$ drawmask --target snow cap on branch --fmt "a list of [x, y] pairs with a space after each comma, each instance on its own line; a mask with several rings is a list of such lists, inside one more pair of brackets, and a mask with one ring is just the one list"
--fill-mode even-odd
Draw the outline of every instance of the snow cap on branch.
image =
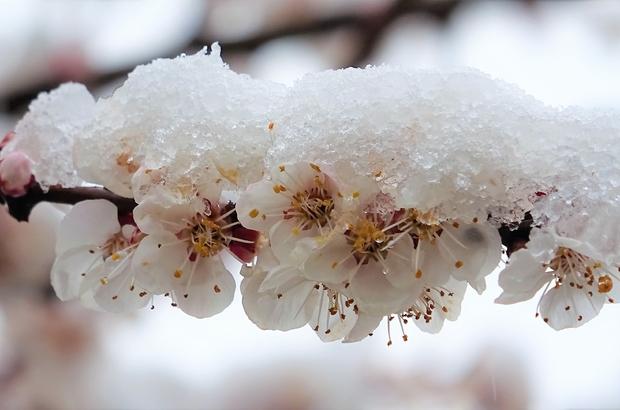
[[[276, 110], [286, 91], [285, 85], [255, 79], [234, 72], [221, 60], [219, 44], [214, 43], [209, 55], [206, 48], [191, 56], [183, 55], [174, 59], [158, 59], [147, 65], [139, 66], [130, 74], [124, 85], [117, 89], [110, 98], [98, 100], [95, 110], [95, 121], [76, 143], [75, 160], [77, 171], [86, 179], [103, 185], [120, 195], [141, 199], [152, 185], [165, 184], [167, 189], [181, 200], [194, 194], [192, 186], [199, 180], [220, 180], [232, 190], [257, 181], [262, 177], [264, 155], [271, 143], [271, 131], [269, 126], [276, 116]], [[141, 167], [145, 170], [159, 170], [161, 179], [141, 179], [141, 183], [131, 188], [132, 175]]]
[[95, 101], [84, 85], [75, 83], [66, 83], [49, 93], [42, 92], [29, 106], [29, 111], [17, 125], [15, 129], [15, 134], [0, 153], [0, 159], [6, 158], [10, 154], [16, 151], [20, 151], [28, 156], [32, 162], [32, 172], [44, 190], [53, 185], [59, 184], [65, 187], [71, 187], [80, 186], [83, 181], [76, 173], [73, 165], [72, 154], [74, 140], [90, 122], [92, 118]]

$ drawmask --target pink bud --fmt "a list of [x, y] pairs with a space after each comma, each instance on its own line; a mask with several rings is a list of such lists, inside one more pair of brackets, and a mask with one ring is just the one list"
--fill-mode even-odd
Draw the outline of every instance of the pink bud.
[[33, 180], [29, 158], [24, 154], [20, 152], [13, 152], [0, 161], [0, 190], [3, 194], [16, 197], [24, 195]]

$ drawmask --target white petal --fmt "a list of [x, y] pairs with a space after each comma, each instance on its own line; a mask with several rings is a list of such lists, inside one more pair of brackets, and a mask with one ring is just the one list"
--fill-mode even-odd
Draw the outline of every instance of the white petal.
[[585, 289], [580, 289], [565, 284], [554, 287], [542, 296], [540, 303], [540, 314], [546, 321], [549, 326], [556, 330], [560, 330], [573, 327], [579, 327], [593, 318], [599, 313], [605, 301], [604, 295], [594, 291], [590, 297]]
[[383, 318], [382, 316], [375, 316], [369, 315], [363, 312], [359, 312], [355, 326], [351, 330], [347, 336], [343, 339], [343, 343], [351, 343], [360, 341], [372, 334], [374, 330], [378, 327], [380, 323]]
[[263, 281], [258, 291], [260, 292], [264, 292], [267, 290], [276, 288], [291, 280], [295, 278], [303, 277], [299, 269], [288, 265], [279, 265], [269, 271], [266, 277]]
[[[155, 294], [162, 294], [171, 291], [175, 283], [179, 282], [180, 278], [175, 278], [174, 274], [176, 270], [181, 269], [184, 263], [188, 258], [188, 254], [187, 243], [179, 240], [172, 233], [166, 232], [160, 232], [160, 233], [147, 236], [140, 243], [133, 257], [132, 268], [135, 273], [137, 283], [144, 289], [150, 293]], [[183, 267], [183, 273], [188, 274], [189, 270]]]
[[[424, 283], [421, 272], [414, 270], [411, 259], [415, 257], [415, 250], [413, 246], [413, 241], [408, 234], [402, 238], [389, 250], [385, 260], [386, 270], [386, 279], [395, 287], [404, 288], [416, 285], [421, 289]], [[418, 277], [416, 277], [416, 273], [419, 273]]]
[[110, 237], [119, 232], [121, 228], [118, 219], [116, 206], [110, 202], [105, 200], [90, 200], [80, 202], [74, 206], [61, 222], [59, 226], [56, 247], [56, 254], [59, 255], [72, 248], [75, 248], [87, 244], [95, 246], [101, 246], [105, 244]]
[[216, 255], [209, 257], [197, 257], [195, 264], [195, 270], [193, 274], [184, 275], [185, 282], [175, 284], [174, 291], [177, 297], [177, 303], [179, 308], [189, 315], [199, 318], [203, 318], [210, 317], [221, 312], [230, 305], [233, 300], [236, 283], [230, 272], [227, 271], [220, 257]]
[[332, 234], [326, 241], [323, 246], [311, 252], [303, 265], [302, 272], [307, 279], [327, 284], [331, 283], [340, 284], [349, 281], [355, 273], [357, 269], [357, 262], [352, 254], [353, 246], [347, 243], [347, 239], [344, 235], [336, 234]]
[[255, 264], [251, 265], [247, 265], [243, 264], [241, 268], [240, 273], [243, 277], [249, 277], [259, 272], [267, 272], [280, 264], [280, 263], [273, 253], [269, 245], [265, 244], [265, 245], [261, 247], [256, 256]]
[[[454, 321], [459, 317], [461, 310], [461, 305], [467, 289], [467, 283], [451, 278], [449, 282], [443, 286], [439, 290], [435, 288], [431, 288], [431, 294], [433, 299], [447, 320]], [[441, 290], [445, 291], [442, 297], [441, 295]], [[448, 311], [443, 310], [443, 306]]]
[[446, 259], [453, 257], [457, 259], [450, 274], [456, 279], [481, 284], [480, 280], [492, 272], [500, 263], [502, 245], [498, 230], [486, 222], [469, 224], [458, 220], [454, 225], [443, 222], [442, 227], [444, 231], [439, 239], [444, 246], [440, 246], [440, 251], [444, 253]]
[[502, 288], [503, 292], [494, 302], [504, 304], [511, 304], [531, 299], [545, 284], [551, 281], [553, 277], [545, 272], [545, 267], [540, 264], [532, 255], [528, 249], [520, 249], [511, 255], [509, 263], [506, 267], [499, 275], [499, 284]]
[[432, 334], [436, 334], [440, 332], [443, 326], [445, 320], [444, 316], [440, 314], [440, 308], [436, 308], [432, 310], [429, 321], [423, 315], [418, 319], [412, 318], [416, 326], [421, 330], [427, 333]]
[[289, 192], [297, 192], [312, 189], [315, 185], [315, 177], [318, 177], [322, 183], [325, 179], [325, 174], [321, 171], [317, 171], [316, 165], [313, 166], [312, 164], [306, 161], [298, 161], [298, 162], [284, 166], [284, 170], [278, 166], [274, 166], [271, 171], [272, 182], [285, 186]]
[[236, 204], [236, 209], [238, 218], [242, 225], [246, 228], [264, 232], [268, 232], [276, 223], [284, 219], [284, 211], [289, 210], [292, 206], [290, 197], [284, 193], [276, 193], [273, 188], [277, 184], [273, 181], [262, 181], [249, 187], [247, 191], [241, 195]]
[[355, 301], [361, 311], [365, 312], [371, 315], [384, 316], [397, 312], [402, 312], [411, 307], [421, 294], [422, 289], [415, 287], [413, 289], [403, 288], [397, 288], [391, 285], [382, 272], [381, 266], [377, 263], [373, 261], [365, 265], [362, 265], [350, 284], [347, 290]]
[[105, 262], [105, 274], [108, 278], [106, 285], [99, 283], [94, 292], [94, 300], [105, 311], [118, 314], [130, 312], [144, 307], [149, 303], [150, 295], [144, 295], [143, 290], [134, 284], [134, 276], [131, 267], [131, 256], [124, 252], [118, 254], [122, 257], [116, 261], [111, 258], [107, 258]]
[[[309, 229], [299, 229], [298, 224], [296, 219], [278, 221], [269, 232], [269, 237], [272, 250], [275, 255], [281, 263], [289, 264], [290, 255], [299, 241], [305, 238], [314, 238], [319, 235], [319, 231], [318, 227], [314, 226]], [[293, 232], [293, 228], [298, 228], [299, 230], [297, 235]]]
[[79, 296], [82, 283], [86, 275], [94, 269], [103, 264], [102, 252], [93, 246], [87, 245], [70, 249], [66, 251], [57, 258], [51, 270], [51, 283], [56, 293], [60, 300], [65, 301], [75, 298]]
[[295, 283], [289, 291], [279, 296], [270, 292], [259, 293], [258, 289], [266, 274], [262, 273], [252, 278], [244, 290], [243, 297], [244, 310], [252, 322], [262, 329], [277, 330], [285, 331], [301, 327], [308, 323], [317, 306], [319, 293], [314, 288], [314, 284], [300, 277], [290, 280]]
[[533, 258], [541, 264], [549, 263], [555, 256], [556, 251], [559, 245], [556, 242], [557, 236], [537, 228], [533, 228], [530, 233], [529, 240], [527, 244], [527, 248], [531, 253]]
[[188, 225], [184, 219], [192, 218], [199, 209], [199, 205], [194, 202], [174, 205], [168, 208], [165, 207], [151, 198], [147, 198], [134, 209], [133, 215], [136, 223], [142, 232], [149, 234], [154, 234], [159, 232], [166, 231], [176, 234]]
[[[357, 315], [353, 309], [353, 305], [346, 307], [346, 303], [339, 303], [344, 319], [339, 312], [333, 315], [329, 313], [329, 308], [330, 304], [328, 294], [325, 290], [323, 296], [319, 298], [318, 306], [315, 310], [313, 315], [309, 322], [309, 326], [314, 329], [318, 337], [324, 342], [330, 342], [342, 339], [349, 333], [354, 326], [357, 320]], [[344, 301], [345, 297], [340, 294], [339, 298]]]
[[[440, 250], [440, 246], [437, 242], [432, 245], [429, 240], [422, 240], [418, 242], [418, 247], [412, 254], [412, 265], [414, 270], [421, 270], [422, 278], [427, 286], [440, 286], [448, 282], [450, 278], [450, 274], [454, 269], [454, 264], [444, 256]], [[416, 251], [418, 260], [416, 262]]]

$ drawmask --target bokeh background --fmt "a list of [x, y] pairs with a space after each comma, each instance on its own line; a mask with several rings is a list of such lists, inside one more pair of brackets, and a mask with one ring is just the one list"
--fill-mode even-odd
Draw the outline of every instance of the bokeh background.
[[[387, 328], [384, 322], [371, 338], [355, 345], [323, 344], [308, 327], [285, 333], [259, 331], [244, 315], [239, 295], [227, 311], [206, 321], [188, 317], [159, 299], [155, 309], [124, 316], [95, 313], [75, 303], [59, 303], [49, 287], [49, 270], [53, 260], [54, 232], [64, 209], [44, 204], [36, 208], [29, 224], [16, 223], [0, 208], [0, 409], [171, 408], [245, 408], [280, 409], [349, 408], [515, 409], [620, 408], [620, 306], [610, 306], [584, 327], [555, 332], [535, 317], [537, 299], [515, 306], [494, 305], [492, 300], [500, 294], [496, 272], [488, 278], [488, 291], [482, 296], [468, 291], [459, 321], [447, 324], [439, 335], [427, 335], [410, 326], [406, 330], [410, 341], [402, 342], [398, 328], [391, 328], [395, 343], [387, 348]], [[19, 0], [0, 2], [0, 135], [12, 129], [36, 94], [70, 80], [85, 83], [96, 96], [108, 96], [134, 66], [156, 58], [196, 52], [205, 45], [219, 40], [223, 58], [236, 71], [289, 84], [308, 72], [370, 64], [394, 64], [414, 69], [470, 65], [522, 88], [552, 106], [582, 105], [593, 109], [620, 109], [620, 1], [561, 1], [359, 0], [261, 0], [89, 1]]]

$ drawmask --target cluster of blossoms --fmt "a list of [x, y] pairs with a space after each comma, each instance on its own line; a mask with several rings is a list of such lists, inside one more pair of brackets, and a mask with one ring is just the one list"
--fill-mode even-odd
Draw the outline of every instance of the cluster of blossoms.
[[244, 269], [243, 302], [248, 315], [260, 328], [286, 330], [309, 324], [323, 340], [358, 341], [372, 333], [383, 317], [396, 318], [402, 324], [412, 320], [424, 331], [434, 333], [440, 330], [445, 319], [454, 320], [458, 317], [467, 282], [481, 293], [485, 288], [485, 277], [498, 265], [501, 253], [501, 242], [497, 230], [484, 221], [438, 221], [429, 213], [422, 213], [414, 209], [396, 208], [391, 197], [381, 192], [372, 180], [347, 181], [327, 167], [301, 161], [293, 164], [277, 166], [271, 172], [271, 179], [259, 182], [240, 197], [237, 206], [241, 223], [246, 227], [268, 233], [270, 247], [260, 253], [255, 267]]
[[[240, 270], [244, 310], [258, 328], [284, 331], [309, 325], [323, 341], [356, 342], [373, 333], [382, 320], [397, 321], [406, 341], [405, 324], [412, 321], [424, 332], [437, 333], [446, 320], [457, 320], [468, 284], [480, 294], [486, 289], [486, 278], [500, 263], [503, 244], [497, 229], [515, 228], [527, 217], [534, 228], [519, 247], [511, 246], [506, 267], [498, 277], [503, 291], [496, 303], [510, 304], [530, 299], [543, 289], [537, 315], [554, 330], [579, 326], [596, 316], [604, 304], [619, 300], [620, 233], [610, 221], [620, 221], [617, 185], [620, 175], [613, 160], [599, 161], [595, 145], [620, 159], [620, 114], [554, 110], [524, 94], [521, 90], [472, 70], [414, 72], [387, 67], [332, 71], [306, 76], [291, 87], [234, 74], [221, 60], [217, 44], [210, 55], [204, 52], [138, 67], [111, 97], [96, 101], [83, 85], [66, 84], [48, 94], [42, 93], [16, 128], [0, 144], [0, 195], [5, 198], [26, 197], [36, 183], [44, 190], [97, 184], [101, 192], [131, 201], [130, 211], [101, 198], [75, 204], [60, 225], [51, 282], [61, 300], [78, 299], [91, 308], [120, 313], [154, 305], [155, 295], [164, 295], [187, 314], [204, 319], [221, 312], [233, 301], [236, 286], [235, 273]], [[560, 133], [564, 139], [561, 146], [550, 136]]]
[[195, 198], [186, 203], [165, 208], [153, 198], [147, 198], [136, 207], [133, 215], [124, 215], [119, 218], [116, 206], [105, 200], [84, 201], [74, 206], [61, 223], [56, 247], [57, 259], [52, 269], [52, 285], [61, 300], [80, 298], [87, 306], [94, 306], [109, 312], [124, 313], [152, 304], [152, 296], [163, 294], [172, 298], [172, 305], [177, 306], [186, 313], [199, 318], [210, 317], [224, 310], [234, 300], [235, 280], [223, 263], [222, 252], [227, 252], [245, 264], [253, 259], [259, 233], [241, 227], [233, 205], [222, 200], [219, 189], [211, 189], [210, 192], [197, 192]]

